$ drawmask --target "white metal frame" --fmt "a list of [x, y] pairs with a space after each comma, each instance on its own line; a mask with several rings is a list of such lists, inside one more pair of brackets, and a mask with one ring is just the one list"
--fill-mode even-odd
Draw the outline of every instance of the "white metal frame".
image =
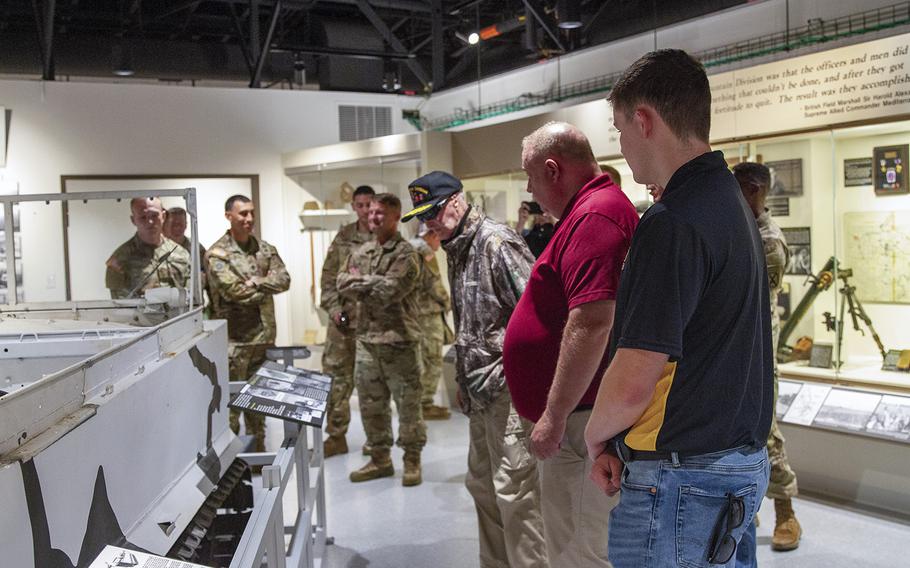
[[170, 189], [130, 191], [102, 191], [78, 193], [64, 193], [17, 195], [0, 195], [0, 203], [4, 211], [4, 229], [7, 241], [6, 253], [7, 277], [7, 301], [9, 305], [16, 306], [18, 301], [15, 262], [15, 249], [13, 240], [13, 207], [15, 203], [36, 202], [44, 202], [48, 204], [53, 201], [80, 201], [141, 198], [150, 197], [183, 197], [186, 202], [186, 209], [190, 218], [191, 244], [190, 252], [191, 262], [189, 310], [202, 303], [202, 295], [201, 280], [198, 275], [201, 261], [198, 250], [198, 233], [196, 188], [185, 188], [183, 189]]
[[[254, 507], [229, 568], [257, 568], [264, 566], [271, 568], [320, 568], [325, 558], [325, 547], [333, 541], [326, 535], [326, 520], [325, 476], [322, 429], [302, 426], [291, 422], [284, 422], [284, 443], [278, 451], [273, 453], [248, 453], [237, 456], [253, 465], [262, 465], [262, 486], [254, 489]], [[285, 527], [283, 500], [292, 473], [296, 473], [297, 507], [294, 525]], [[277, 348], [284, 353], [284, 364], [292, 366], [295, 347]], [[231, 395], [237, 393], [246, 383], [242, 381], [230, 382]], [[285, 537], [288, 533], [291, 537], [289, 545], [285, 547]]]

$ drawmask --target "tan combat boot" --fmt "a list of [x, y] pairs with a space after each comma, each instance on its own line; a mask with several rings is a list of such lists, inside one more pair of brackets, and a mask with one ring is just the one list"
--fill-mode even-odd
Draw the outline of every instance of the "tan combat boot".
[[348, 453], [348, 448], [345, 435], [339, 436], [329, 436], [324, 442], [324, 458], [328, 458], [335, 455], [344, 454]]
[[801, 527], [795, 516], [792, 506], [792, 499], [774, 499], [776, 521], [771, 546], [773, 550], [780, 551], [787, 551], [797, 549], [801, 536]]
[[450, 418], [451, 414], [448, 408], [443, 407], [430, 404], [430, 405], [423, 406], [423, 418], [426, 420], [445, 420]]
[[360, 482], [387, 477], [394, 476], [394, 468], [390, 456], [389, 450], [383, 451], [374, 451], [372, 456], [369, 462], [361, 468], [355, 471], [351, 472], [349, 477], [351, 482]]
[[406, 450], [404, 457], [404, 472], [402, 482], [402, 486], [415, 486], [422, 483], [421, 456], [420, 451]]

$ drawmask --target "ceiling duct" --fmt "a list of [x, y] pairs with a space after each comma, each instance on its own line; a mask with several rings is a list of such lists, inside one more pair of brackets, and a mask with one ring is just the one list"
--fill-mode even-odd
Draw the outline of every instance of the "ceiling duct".
[[[326, 90], [381, 90], [384, 77], [384, 63], [382, 59], [370, 59], [333, 55], [319, 56], [319, 80], [320, 88]], [[368, 24], [325, 18], [313, 22], [313, 40], [316, 44], [331, 48], [366, 50], [380, 52], [388, 49], [374, 27]]]

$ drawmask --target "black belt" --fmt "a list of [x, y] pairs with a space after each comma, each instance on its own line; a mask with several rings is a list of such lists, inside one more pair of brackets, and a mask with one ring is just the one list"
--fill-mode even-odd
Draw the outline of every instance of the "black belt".
[[[614, 439], [614, 446], [619, 457], [625, 463], [640, 461], [673, 460], [676, 453], [675, 459], [680, 460], [699, 455], [706, 455], [703, 453], [637, 450], [627, 446], [623, 439]], [[737, 449], [731, 447], [731, 451]]]
[[582, 404], [575, 407], [572, 411], [572, 413], [584, 411], [593, 410], [594, 405], [592, 404]]

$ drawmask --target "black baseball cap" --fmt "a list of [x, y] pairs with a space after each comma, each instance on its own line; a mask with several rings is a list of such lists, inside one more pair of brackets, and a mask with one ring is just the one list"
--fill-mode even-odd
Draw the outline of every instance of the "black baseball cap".
[[447, 172], [433, 171], [411, 182], [408, 187], [414, 209], [402, 216], [401, 221], [406, 222], [414, 217], [427, 212], [452, 195], [463, 190], [463, 185], [460, 180]]

